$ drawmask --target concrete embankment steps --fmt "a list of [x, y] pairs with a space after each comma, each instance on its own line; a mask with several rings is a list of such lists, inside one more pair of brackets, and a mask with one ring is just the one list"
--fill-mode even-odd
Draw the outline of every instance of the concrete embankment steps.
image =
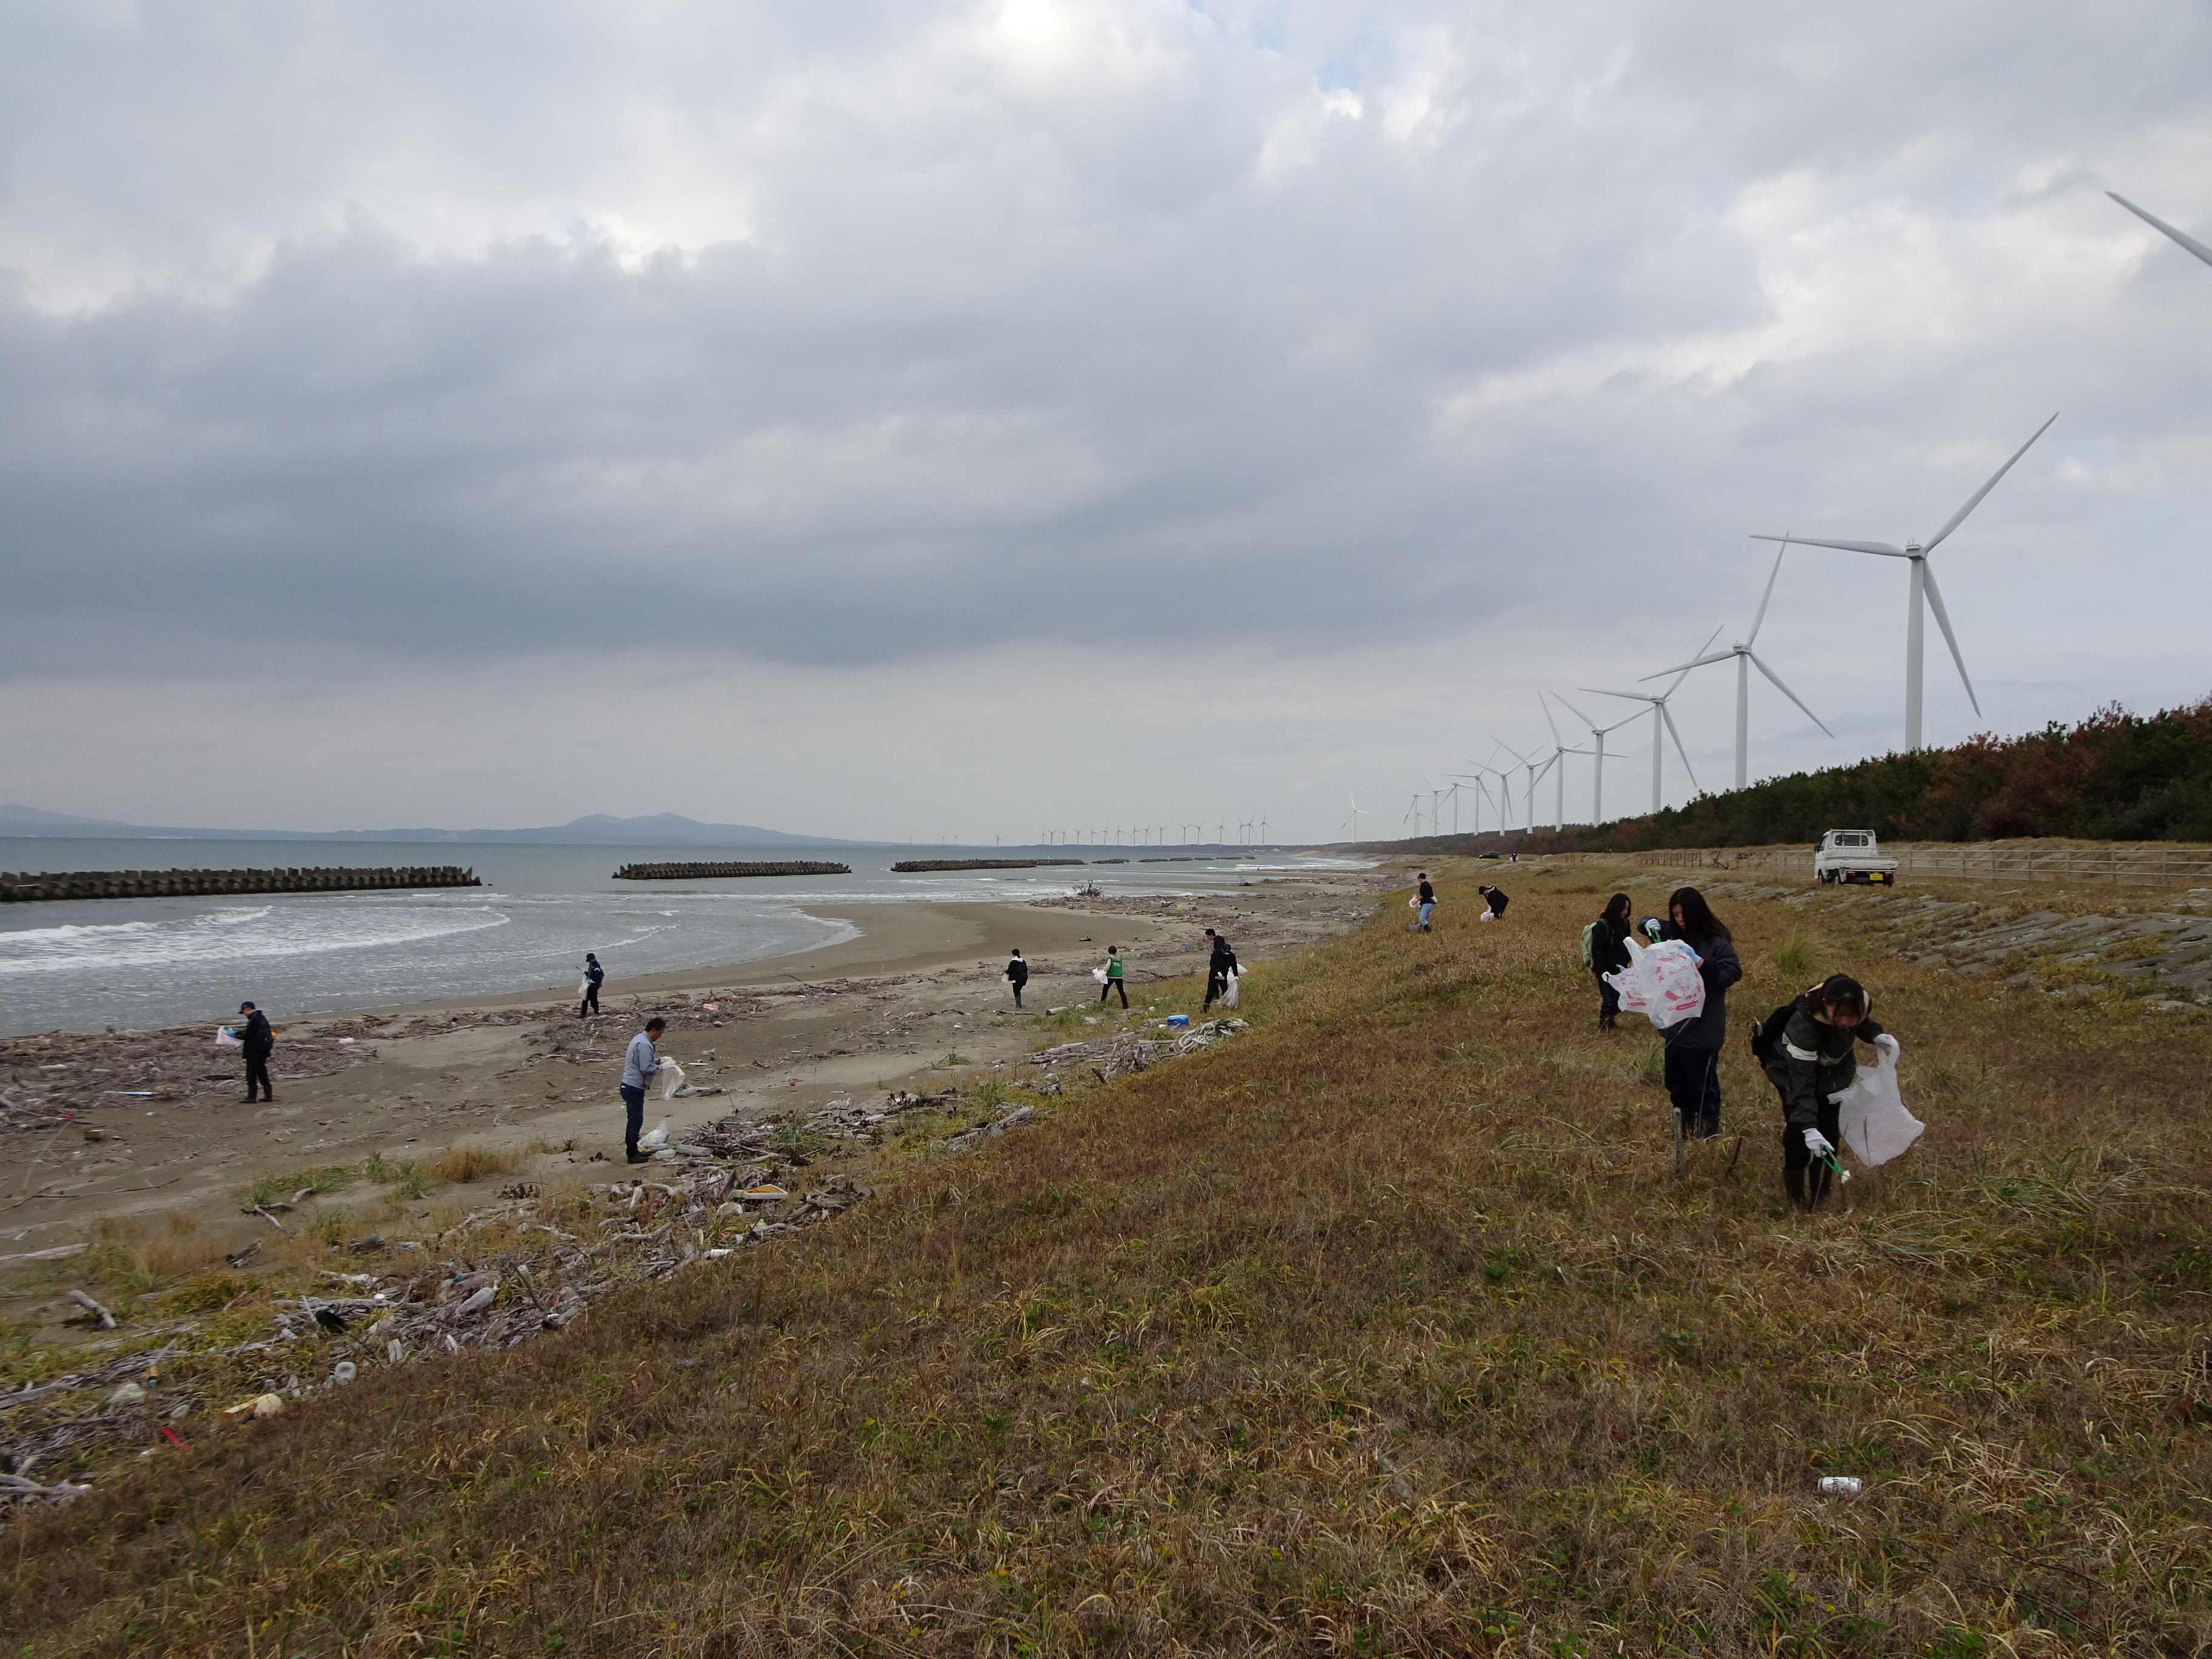
[[0, 872], [0, 903], [127, 898], [468, 887], [482, 885], [472, 869], [453, 866], [406, 867], [118, 871], [32, 873]]

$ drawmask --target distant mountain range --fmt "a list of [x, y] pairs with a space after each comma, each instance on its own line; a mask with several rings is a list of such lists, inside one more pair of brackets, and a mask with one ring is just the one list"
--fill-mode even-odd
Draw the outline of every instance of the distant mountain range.
[[703, 823], [669, 812], [628, 818], [594, 813], [557, 826], [506, 830], [410, 828], [319, 832], [150, 826], [88, 818], [18, 805], [0, 805], [0, 838], [174, 839], [231, 842], [382, 842], [428, 844], [496, 844], [643, 847], [757, 848], [804, 846], [866, 846], [890, 844], [796, 835], [752, 825]]

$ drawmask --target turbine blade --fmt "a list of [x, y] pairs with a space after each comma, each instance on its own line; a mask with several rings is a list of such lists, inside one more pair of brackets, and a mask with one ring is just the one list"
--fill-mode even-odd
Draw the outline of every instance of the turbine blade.
[[1588, 693], [1637, 701], [1651, 704], [1656, 704], [1663, 700], [1656, 695], [1601, 690], [1596, 688], [1577, 688]]
[[1506, 752], [1513, 756], [1517, 763], [1526, 765], [1526, 757], [1521, 755], [1510, 745], [1499, 740], [1497, 746], [1504, 749]]
[[1972, 512], [2058, 416], [2055, 410], [2053, 415], [2012, 455], [1950, 519], [1923, 547], [1923, 552], [1932, 552]]
[[1788, 537], [1785, 533], [1749, 635], [1745, 642], [1747, 648], [1754, 644], [1770, 604], [1771, 596], [1789, 544]]
[[1585, 714], [1562, 695], [1560, 695], [1560, 702], [1565, 707], [1595, 732], [1598, 730], [1595, 723]]
[[1825, 733], [1832, 738], [1835, 735], [1755, 653], [1747, 653], [1753, 663], [1769, 681], [1805, 714]]
[[1923, 560], [1924, 587], [1927, 601], [1949, 647], [1978, 718], [1981, 715], [1978, 699], [1966, 669], [1937, 585], [1932, 566]]
[[[1662, 704], [1677, 690], [1689, 670], [1686, 666], [1677, 672], [1675, 680], [1656, 701]], [[1702, 655], [1708, 651], [1722, 630], [1721, 625], [1717, 625], [1700, 647], [1698, 655]]]
[[2166, 235], [2208, 264], [2212, 264], [2212, 249], [2154, 216], [2116, 192], [2107, 191], [2106, 194], [2118, 204]]
[[1556, 745], [1560, 744], [1561, 740], [1548, 706], [1548, 700], [1540, 689], [1540, 703]]
[[1736, 654], [1736, 648], [1733, 647], [1728, 650], [1698, 657], [1687, 664], [1658, 672], [1641, 678], [1639, 684], [1663, 678], [1669, 674], [1684, 674], [1696, 667], [1728, 660]]
[[1812, 546], [1903, 558], [1910, 556], [1904, 549], [1893, 544], [1859, 541], [1832, 540], [1790, 536], [1776, 536], [1755, 533], [1752, 538], [1803, 546]]
[[1662, 703], [1656, 706], [1656, 712], [1662, 720], [1695, 788], [1702, 793], [1702, 786], [1698, 784], [1680, 735], [1669, 711]]

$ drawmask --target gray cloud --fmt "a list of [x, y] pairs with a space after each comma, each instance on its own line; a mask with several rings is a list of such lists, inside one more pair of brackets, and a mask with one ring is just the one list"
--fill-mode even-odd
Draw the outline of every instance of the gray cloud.
[[[2186, 2], [1945, 12], [1899, 3], [1796, 16], [1759, 7], [1092, 6], [1021, 0], [1005, 5], [728, 9], [17, 8], [0, 59], [0, 653], [19, 683], [106, 684], [230, 674], [241, 637], [306, 684], [341, 657], [357, 711], [467, 665], [643, 651], [811, 671], [897, 665], [938, 685], [1009, 649], [1078, 675], [1119, 653], [1206, 698], [1210, 659], [1393, 677], [1392, 650], [1468, 665], [1454, 717], [1533, 732], [1528, 687], [1647, 672], [1748, 615], [1764, 574], [1752, 529], [1893, 538], [1929, 532], [2054, 406], [2066, 417], [1950, 547], [1942, 572], [1993, 723], [2033, 724], [2112, 696], [2165, 696], [2208, 592], [2190, 532], [2207, 505], [2207, 274], [2101, 200], [2106, 184], [2200, 225], [2212, 20]], [[1845, 735], [1893, 741], [1902, 583], [1827, 554], [1791, 561], [1771, 629], [1776, 662]], [[1426, 742], [1351, 736], [1347, 772], [1430, 767]], [[1801, 723], [1774, 728], [1761, 762], [1847, 758]], [[865, 713], [799, 740], [865, 745]], [[1930, 701], [1939, 731], [1975, 724], [1948, 692]]]

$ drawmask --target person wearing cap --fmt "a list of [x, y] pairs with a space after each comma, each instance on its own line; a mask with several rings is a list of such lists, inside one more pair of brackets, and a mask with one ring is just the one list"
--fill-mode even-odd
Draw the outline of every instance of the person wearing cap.
[[268, 1062], [274, 1046], [273, 1029], [265, 1015], [250, 1000], [240, 1003], [240, 1012], [246, 1021], [238, 1036], [244, 1052], [246, 1090], [245, 1103], [255, 1103], [257, 1085], [262, 1099], [274, 1101]]

